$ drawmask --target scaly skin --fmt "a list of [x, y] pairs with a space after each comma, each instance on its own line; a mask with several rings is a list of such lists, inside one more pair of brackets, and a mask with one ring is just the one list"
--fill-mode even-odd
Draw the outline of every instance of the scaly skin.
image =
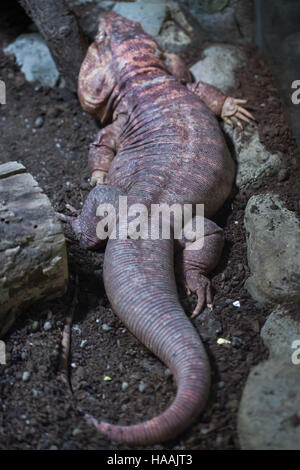
[[178, 385], [178, 390], [175, 400], [163, 414], [148, 421], [131, 426], [110, 425], [87, 416], [87, 420], [110, 439], [131, 444], [147, 445], [171, 439], [187, 428], [202, 410], [208, 394], [210, 382], [209, 363], [198, 334], [186, 316], [178, 300], [173, 261], [174, 248], [176, 253], [176, 269], [189, 292], [196, 292], [199, 299], [193, 316], [198, 314], [205, 304], [212, 305], [210, 282], [205, 275], [216, 266], [223, 247], [222, 230], [208, 218], [220, 208], [230, 193], [235, 173], [235, 169], [216, 116], [235, 121], [252, 118], [249, 112], [239, 106], [246, 101], [227, 97], [217, 89], [202, 82], [188, 83], [191, 78], [189, 72], [178, 58], [161, 50], [155, 41], [143, 31], [139, 24], [125, 19], [113, 13], [102, 16], [95, 42], [91, 45], [80, 70], [78, 96], [84, 109], [99, 119], [104, 126], [91, 146], [89, 156], [89, 164], [92, 175], [98, 185], [91, 191], [78, 218], [61, 215], [61, 219], [72, 223], [74, 231], [81, 236], [81, 245], [89, 249], [96, 249], [103, 243], [96, 237], [96, 224], [100, 220], [95, 211], [100, 203], [109, 202], [117, 207], [119, 194], [127, 195], [129, 203], [143, 203], [149, 208], [152, 203], [205, 204], [205, 216], [204, 245], [202, 249], [188, 251], [185, 237], [176, 243], [171, 240], [121, 240], [109, 239], [105, 253], [104, 278], [106, 292], [114, 310], [130, 331], [170, 368]]

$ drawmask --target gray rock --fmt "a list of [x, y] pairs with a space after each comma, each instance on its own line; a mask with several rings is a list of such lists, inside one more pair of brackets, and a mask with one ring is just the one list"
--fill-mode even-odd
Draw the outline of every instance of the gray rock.
[[205, 31], [207, 40], [243, 44], [251, 43], [254, 39], [253, 16], [253, 4], [247, 0], [189, 0], [190, 11], [198, 22], [200, 27]]
[[138, 0], [135, 2], [117, 2], [113, 8], [113, 11], [127, 18], [140, 23], [146, 33], [154, 37], [161, 46], [171, 52], [179, 52], [191, 44], [195, 31], [186, 14], [180, 7], [177, 2], [169, 0]]
[[291, 346], [295, 340], [300, 340], [300, 306], [297, 313], [291, 313], [288, 306], [277, 306], [268, 317], [261, 331], [261, 335], [265, 344], [269, 349], [270, 357], [277, 357], [285, 360], [289, 360], [294, 350]]
[[98, 25], [101, 17], [104, 12], [111, 10], [115, 3], [115, 2], [104, 1], [100, 0], [67, 0], [70, 9], [74, 12], [77, 17], [80, 26], [84, 33], [88, 36], [92, 42], [97, 32]]
[[189, 6], [195, 10], [195, 11], [213, 14], [214, 13], [222, 11], [228, 6], [229, 2], [229, 0], [190, 0], [189, 2]]
[[252, 196], [248, 202], [245, 213], [244, 225], [248, 233], [247, 240], [247, 250], [248, 262], [251, 274], [245, 284], [252, 297], [259, 302], [282, 303], [288, 303], [300, 299], [300, 224], [295, 214], [285, 209], [278, 196], [268, 193], [263, 195]]
[[194, 64], [190, 69], [197, 81], [201, 80], [218, 88], [225, 93], [227, 93], [235, 88], [235, 78], [234, 74], [237, 69], [246, 65], [246, 55], [239, 47], [225, 44], [215, 44], [207, 47], [203, 52], [203, 59]]
[[4, 49], [5, 54], [11, 54], [15, 55], [17, 64], [21, 67], [21, 71], [24, 73], [26, 80], [30, 82], [39, 81], [44, 86], [54, 87], [57, 83], [59, 77], [59, 73], [53, 60], [47, 45], [41, 35], [37, 33], [32, 33], [28, 34], [24, 34], [20, 36], [12, 43]]
[[300, 381], [299, 368], [290, 362], [279, 361], [277, 357], [259, 364], [252, 369], [250, 373], [243, 393], [238, 415], [238, 431], [241, 448], [245, 450], [300, 450]]
[[166, 12], [166, 7], [164, 1], [139, 0], [135, 2], [119, 2], [113, 7], [113, 11], [131, 20], [139, 22], [147, 33], [154, 37], [158, 36], [160, 31], [161, 25], [164, 20]]
[[242, 133], [237, 127], [233, 128], [226, 124], [223, 127], [224, 132], [231, 142], [232, 142], [234, 154], [237, 164], [236, 186], [240, 188], [248, 186], [248, 185], [265, 176], [270, 176], [278, 174], [281, 170], [285, 170], [283, 158], [281, 153], [274, 154], [270, 153], [260, 141], [257, 128], [247, 125]]

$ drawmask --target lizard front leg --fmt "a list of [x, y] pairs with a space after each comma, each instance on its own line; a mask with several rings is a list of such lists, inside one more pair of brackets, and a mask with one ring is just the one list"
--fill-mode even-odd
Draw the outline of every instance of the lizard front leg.
[[[199, 314], [206, 304], [211, 309], [213, 304], [210, 280], [207, 278], [207, 274], [217, 265], [221, 255], [224, 243], [223, 230], [212, 221], [208, 219], [204, 218], [204, 229], [203, 238], [193, 242], [188, 240], [185, 236], [182, 239], [178, 240], [175, 267], [175, 272], [183, 284], [188, 294], [194, 293], [198, 296], [197, 304], [191, 317], [194, 318]], [[186, 226], [182, 232], [186, 234]]]
[[179, 80], [183, 83], [193, 82], [192, 81], [192, 76], [188, 68], [184, 62], [178, 55], [165, 51], [162, 53], [162, 57], [169, 72]]
[[248, 122], [255, 119], [253, 115], [241, 105], [246, 104], [247, 100], [237, 99], [223, 94], [220, 90], [213, 86], [201, 81], [194, 83], [187, 83], [187, 89], [191, 91], [201, 98], [201, 99], [211, 110], [217, 117], [221, 117], [226, 122], [232, 124], [236, 124], [240, 127], [242, 127], [241, 120]]
[[99, 131], [94, 142], [90, 146], [88, 158], [88, 162], [91, 174], [91, 185], [92, 187], [99, 184], [107, 184], [110, 165], [117, 151], [119, 139], [125, 119], [126, 119], [124, 115], [119, 115], [117, 119], [111, 124], [105, 127]]

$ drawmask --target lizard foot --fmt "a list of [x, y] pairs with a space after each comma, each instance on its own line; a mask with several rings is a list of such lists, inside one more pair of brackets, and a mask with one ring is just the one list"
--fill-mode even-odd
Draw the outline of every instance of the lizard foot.
[[98, 185], [106, 185], [108, 182], [108, 173], [105, 171], [99, 170], [95, 170], [92, 174], [90, 181], [90, 185], [92, 188]]
[[74, 216], [70, 216], [57, 212], [55, 213], [59, 220], [65, 223], [69, 223], [72, 227], [73, 230], [77, 236], [80, 242], [81, 234], [82, 236], [79, 218]]
[[211, 281], [206, 277], [202, 274], [194, 270], [190, 270], [185, 273], [185, 279], [184, 283], [186, 288], [187, 294], [190, 295], [195, 292], [197, 296], [197, 303], [195, 308], [190, 318], [193, 319], [197, 317], [200, 313], [205, 305], [212, 310], [213, 306], [211, 287]]
[[246, 104], [247, 100], [242, 99], [238, 99], [231, 97], [227, 97], [223, 105], [221, 114], [221, 118], [227, 123], [233, 125], [237, 125], [241, 128], [243, 128], [241, 121], [250, 122], [255, 120], [254, 116], [240, 104]]

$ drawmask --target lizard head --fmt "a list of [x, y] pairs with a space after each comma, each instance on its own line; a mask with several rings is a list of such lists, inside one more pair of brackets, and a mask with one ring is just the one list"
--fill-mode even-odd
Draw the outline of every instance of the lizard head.
[[162, 52], [155, 40], [144, 31], [139, 23], [127, 19], [113, 12], [109, 12], [102, 15], [94, 41], [89, 48], [80, 70], [78, 86], [78, 94], [82, 107], [88, 112], [94, 115], [103, 123], [110, 117], [112, 104], [115, 93], [116, 86], [123, 79], [127, 79], [143, 71], [147, 71], [154, 68], [165, 69], [164, 63], [161, 59]]

